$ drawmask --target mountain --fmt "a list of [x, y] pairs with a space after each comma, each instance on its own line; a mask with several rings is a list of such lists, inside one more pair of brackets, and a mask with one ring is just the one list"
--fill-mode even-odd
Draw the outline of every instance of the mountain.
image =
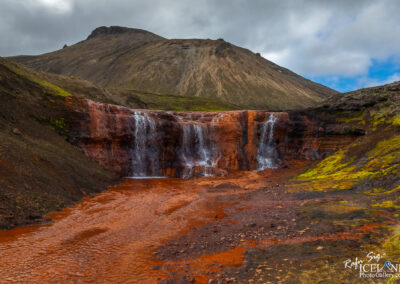
[[229, 43], [223, 40], [197, 39], [167, 39], [143, 30], [112, 26], [96, 28], [85, 40], [57, 51], [37, 56], [22, 56], [12, 57], [12, 60], [43, 71], [83, 78], [103, 87], [127, 90], [144, 98], [149, 97], [151, 102], [154, 96], [173, 97], [205, 98], [233, 103], [243, 109], [267, 109], [271, 110], [298, 109], [315, 106], [326, 98], [338, 92], [304, 78], [263, 58], [257, 54]]

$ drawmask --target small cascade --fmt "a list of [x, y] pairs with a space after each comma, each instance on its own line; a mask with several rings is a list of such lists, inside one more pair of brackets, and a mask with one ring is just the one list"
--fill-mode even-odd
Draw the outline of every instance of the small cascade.
[[134, 112], [133, 118], [134, 120], [134, 143], [132, 151], [132, 177], [160, 176], [159, 157], [159, 150], [155, 143], [156, 135], [156, 125], [155, 120], [150, 117], [147, 113], [139, 112]]
[[278, 159], [278, 154], [275, 146], [274, 139], [274, 130], [275, 124], [277, 120], [277, 117], [275, 113], [270, 113], [268, 120], [264, 122], [261, 135], [259, 142], [257, 156], [258, 166], [258, 170], [273, 169], [278, 167], [277, 163]]
[[[321, 155], [337, 148], [331, 145], [330, 137], [324, 138], [325, 129], [319, 123], [301, 113], [253, 111], [207, 112], [171, 112], [131, 109], [119, 106], [104, 104], [76, 98], [69, 98], [66, 103], [79, 115], [69, 120], [71, 141], [82, 148], [86, 155], [94, 159], [106, 168], [122, 176], [139, 178], [176, 177], [224, 176], [235, 171], [261, 170], [278, 168], [292, 160], [307, 160], [320, 159]], [[348, 137], [348, 141], [352, 141], [353, 137]]]
[[200, 175], [205, 176], [211, 176], [213, 172], [213, 168], [215, 165], [213, 162], [211, 144], [208, 139], [209, 135], [207, 125], [188, 123], [182, 123], [182, 150], [182, 159], [185, 164], [185, 169], [183, 175], [184, 178], [188, 178], [193, 176], [199, 174], [198, 170], [200, 170]]

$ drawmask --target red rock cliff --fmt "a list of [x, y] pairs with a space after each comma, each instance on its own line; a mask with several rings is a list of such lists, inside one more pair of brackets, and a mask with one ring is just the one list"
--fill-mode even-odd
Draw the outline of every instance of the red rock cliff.
[[[66, 100], [67, 105], [72, 112], [67, 121], [70, 127], [70, 140], [84, 150], [86, 154], [96, 160], [105, 167], [123, 176], [168, 176], [183, 177], [213, 175], [222, 175], [232, 170], [251, 170], [282, 167], [294, 160], [314, 160], [354, 140], [354, 135], [345, 135], [343, 130], [334, 125], [326, 125], [304, 113], [296, 112], [236, 111], [222, 112], [174, 112], [130, 109], [120, 106], [98, 103], [89, 100], [73, 97]], [[342, 135], [339, 140], [336, 135]]]

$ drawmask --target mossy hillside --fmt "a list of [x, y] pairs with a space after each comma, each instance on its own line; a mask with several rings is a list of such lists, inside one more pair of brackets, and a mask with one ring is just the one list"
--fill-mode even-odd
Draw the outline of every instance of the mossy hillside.
[[[323, 252], [319, 258], [318, 252], [311, 252], [313, 256], [310, 261], [302, 261], [302, 267], [295, 269], [290, 269], [288, 273], [297, 279], [299, 274], [304, 283], [312, 282], [331, 283], [353, 283], [356, 278], [358, 283], [375, 283], [370, 279], [364, 279], [358, 278], [357, 271], [343, 269], [343, 263], [345, 259], [365, 258], [366, 253], [371, 251], [385, 255], [385, 259], [397, 263], [400, 258], [400, 229], [398, 225], [398, 218], [400, 214], [400, 150], [399, 111], [399, 97], [398, 92], [386, 92], [387, 87], [384, 92], [372, 93], [368, 90], [356, 94], [356, 98], [349, 97], [345, 100], [338, 103], [340, 110], [330, 109], [338, 122], [344, 123], [349, 126], [361, 127], [366, 130], [366, 135], [359, 138], [351, 144], [319, 162], [292, 180], [288, 189], [289, 193], [313, 196], [319, 194], [328, 200], [320, 203], [310, 203], [296, 208], [304, 218], [315, 220], [316, 224], [331, 224], [333, 232], [340, 232], [345, 231], [344, 236], [353, 240], [341, 241], [339, 237], [333, 244], [328, 241], [322, 241], [318, 243]], [[382, 283], [398, 283], [399, 279], [380, 279]], [[322, 264], [316, 266], [320, 259]], [[333, 282], [325, 280], [334, 278]], [[336, 201], [329, 201], [330, 197]]]
[[[320, 186], [319, 190], [325, 190], [330, 188], [335, 189], [350, 189], [359, 182], [366, 179], [374, 179], [381, 178], [388, 175], [396, 175], [400, 173], [400, 135], [395, 135], [394, 137], [378, 142], [370, 150], [366, 149], [364, 155], [359, 156], [359, 153], [353, 154], [352, 147], [338, 151], [320, 162], [316, 165], [297, 177], [296, 181], [308, 182], [310, 187], [313, 189]], [[359, 142], [358, 147], [365, 147], [362, 142]]]
[[396, 86], [391, 88], [385, 86], [362, 90], [355, 92], [349, 93], [340, 97], [334, 98], [329, 102], [331, 106], [335, 105], [328, 111], [335, 116], [337, 121], [351, 125], [358, 126], [362, 126], [368, 130], [369, 132], [379, 130], [379, 128], [389, 126], [400, 126], [400, 96]]
[[36, 76], [31, 72], [27, 71], [26, 68], [16, 63], [2, 60], [1, 63], [8, 68], [15, 74], [23, 79], [28, 80], [37, 84], [44, 88], [48, 93], [49, 94], [56, 96], [63, 97], [68, 97], [73, 95], [54, 84], [53, 84], [47, 81], [41, 79]]

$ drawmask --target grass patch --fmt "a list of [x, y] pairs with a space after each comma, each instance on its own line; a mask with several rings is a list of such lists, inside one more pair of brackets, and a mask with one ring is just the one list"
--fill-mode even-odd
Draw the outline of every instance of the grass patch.
[[39, 79], [31, 73], [27, 72], [24, 68], [15, 63], [9, 64], [10, 63], [5, 63], [6, 66], [13, 72], [18, 76], [24, 79], [26, 79], [39, 85], [44, 88], [47, 92], [53, 95], [61, 97], [67, 97], [72, 96], [72, 94], [53, 84], [47, 81]]
[[132, 90], [128, 90], [131, 92], [147, 105], [148, 109], [158, 110], [175, 111], [226, 111], [239, 109], [239, 107], [233, 104], [227, 103], [219, 100], [207, 98], [195, 97], [185, 97], [173, 95], [166, 95], [146, 93], [138, 92]]
[[48, 117], [42, 117], [38, 119], [42, 123], [44, 123], [50, 126], [51, 129], [55, 131], [66, 139], [68, 138], [67, 135], [69, 131], [65, 122], [64, 118], [56, 119]]

